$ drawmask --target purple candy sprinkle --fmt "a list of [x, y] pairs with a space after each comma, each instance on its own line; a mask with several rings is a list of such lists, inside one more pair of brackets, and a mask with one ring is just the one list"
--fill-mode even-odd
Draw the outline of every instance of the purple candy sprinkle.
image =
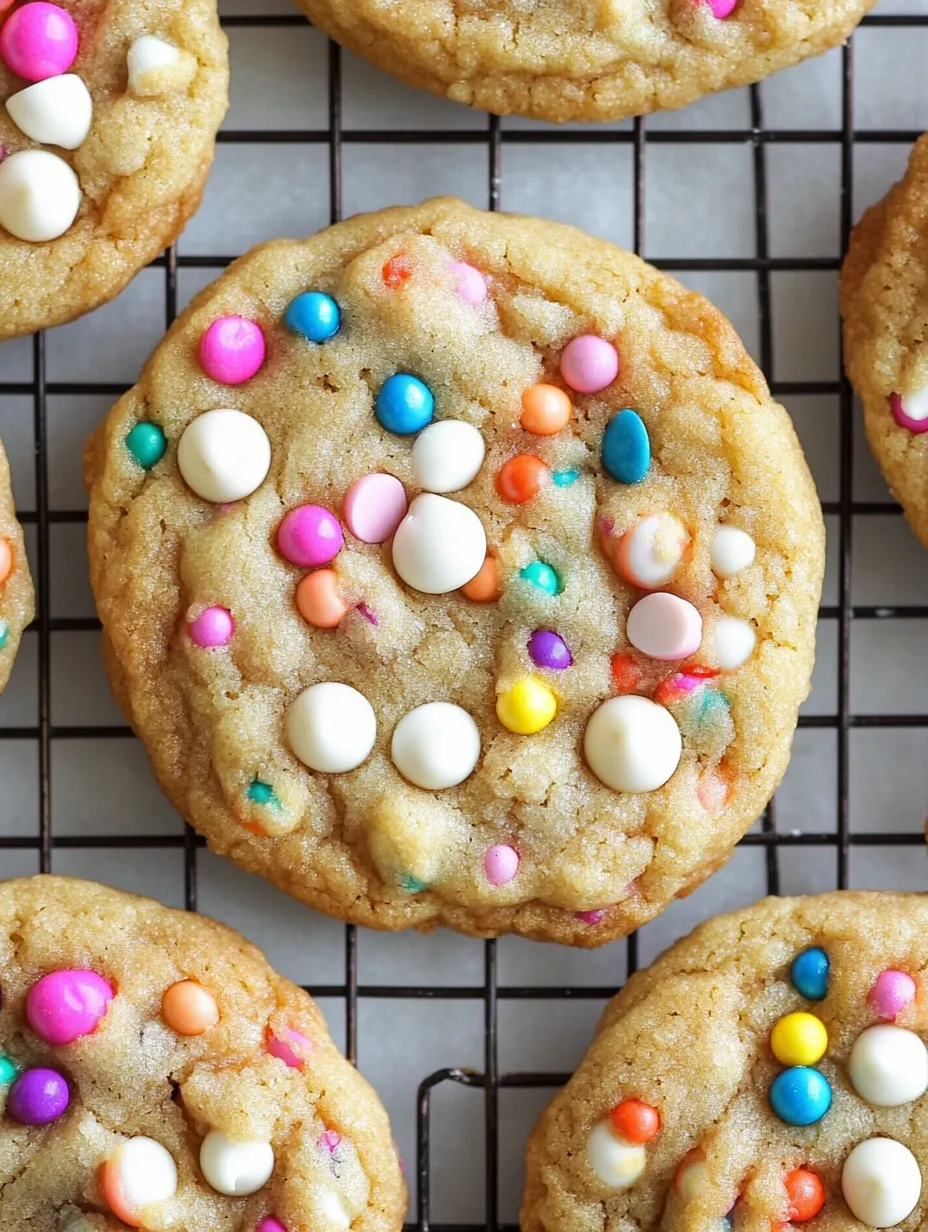
[[63, 1115], [69, 1105], [70, 1095], [67, 1082], [63, 1076], [54, 1070], [43, 1068], [34, 1068], [24, 1072], [11, 1086], [7, 1103], [7, 1111], [13, 1119], [24, 1125], [37, 1126], [51, 1123]]
[[575, 913], [575, 918], [591, 926], [596, 926], [602, 921], [606, 913], [605, 909], [594, 910]]
[[539, 667], [555, 670], [564, 670], [573, 664], [572, 656], [565, 642], [558, 634], [548, 630], [536, 630], [532, 635], [528, 643], [529, 654], [534, 664]]

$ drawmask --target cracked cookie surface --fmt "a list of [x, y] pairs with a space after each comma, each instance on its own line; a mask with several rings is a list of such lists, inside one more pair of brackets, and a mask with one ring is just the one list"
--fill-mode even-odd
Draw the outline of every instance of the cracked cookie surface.
[[526, 1187], [521, 1216], [522, 1232], [587, 1232], [591, 1229], [741, 1230], [804, 1225], [830, 1231], [897, 1225], [909, 1230], [925, 1226], [921, 1177], [928, 1165], [923, 1096], [928, 1082], [928, 1054], [925, 1047], [928, 904], [921, 894], [839, 892], [806, 898], [773, 898], [703, 924], [630, 980], [605, 1010], [593, 1043], [569, 1082], [544, 1112], [528, 1143]]
[[706, 94], [756, 81], [845, 41], [873, 0], [647, 0], [412, 0], [398, 5], [377, 0], [297, 0], [311, 20], [352, 51], [407, 82], [459, 102], [500, 114], [514, 113], [548, 121], [610, 120], [683, 106]]
[[370, 1087], [336, 1050], [315, 1002], [299, 988], [275, 974], [255, 947], [220, 923], [89, 882], [46, 876], [0, 883], [0, 1230], [16, 1232], [115, 1232], [128, 1225], [165, 1232], [308, 1232], [321, 1227], [369, 1232], [398, 1232], [405, 1213], [405, 1192], [385, 1112]]
[[16, 518], [10, 482], [10, 474], [5, 452], [0, 441], [0, 693], [7, 683], [24, 629], [32, 620], [34, 612], [34, 598], [22, 530]]
[[282, 241], [254, 250], [196, 298], [87, 446], [91, 568], [110, 678], [169, 798], [216, 849], [328, 914], [380, 928], [445, 925], [482, 936], [509, 932], [593, 947], [633, 929], [718, 868], [767, 802], [787, 763], [799, 703], [808, 693], [823, 560], [821, 509], [793, 430], [727, 321], [706, 301], [626, 252], [568, 227], [440, 201], [355, 218], [302, 242]]

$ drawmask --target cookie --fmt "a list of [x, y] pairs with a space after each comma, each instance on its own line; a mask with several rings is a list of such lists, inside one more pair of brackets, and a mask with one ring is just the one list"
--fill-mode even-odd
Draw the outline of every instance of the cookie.
[[379, 0], [297, 0], [313, 22], [352, 51], [412, 85], [462, 103], [502, 115], [514, 113], [549, 122], [611, 120], [685, 106], [704, 95], [758, 81], [776, 71], [822, 53], [846, 40], [874, 0], [575, 0], [421, 0], [389, 5]]
[[847, 373], [863, 405], [865, 427], [871, 448], [891, 491], [900, 502], [916, 536], [928, 547], [928, 402], [928, 350], [924, 338], [924, 321], [928, 306], [928, 135], [914, 145], [906, 174], [880, 203], [868, 210], [853, 231], [841, 278], [841, 309], [844, 320], [844, 348]]
[[808, 898], [772, 898], [703, 924], [630, 981], [605, 1009], [595, 1040], [567, 1085], [545, 1110], [528, 1143], [521, 1232], [562, 1232], [590, 1228], [744, 1230], [794, 1227], [814, 1218], [815, 1230], [925, 1226], [922, 1176], [928, 1173], [923, 1097], [928, 1086], [926, 991], [928, 984], [928, 902], [923, 894], [835, 892]]
[[111, 681], [170, 799], [215, 848], [329, 914], [386, 929], [442, 924], [481, 936], [509, 932], [594, 946], [627, 932], [708, 876], [762, 810], [786, 766], [799, 703], [808, 691], [823, 557], [821, 511], [793, 429], [729, 325], [706, 301], [622, 250], [559, 224], [482, 212], [449, 199], [352, 219], [303, 242], [277, 241], [248, 254], [195, 300], [89, 444], [90, 561]]
[[34, 614], [34, 596], [21, 527], [16, 519], [10, 483], [10, 474], [5, 453], [0, 441], [0, 693], [5, 686], [9, 677], [24, 628], [30, 623]]
[[0, 1230], [7, 1232], [114, 1232], [123, 1227], [209, 1232], [300, 1232], [312, 1228], [399, 1232], [406, 1209], [404, 1186], [386, 1115], [374, 1092], [333, 1045], [318, 1007], [302, 990], [274, 973], [254, 946], [220, 923], [89, 882], [46, 876], [0, 883], [0, 1175], [3, 1181]]
[[6, 0], [0, 33], [0, 279], [0, 337], [10, 337], [68, 321], [115, 297], [138, 270], [174, 241], [199, 204], [213, 155], [215, 135], [227, 106], [227, 40], [219, 27], [216, 0], [90, 0], [64, 6], [37, 0], [13, 6]]

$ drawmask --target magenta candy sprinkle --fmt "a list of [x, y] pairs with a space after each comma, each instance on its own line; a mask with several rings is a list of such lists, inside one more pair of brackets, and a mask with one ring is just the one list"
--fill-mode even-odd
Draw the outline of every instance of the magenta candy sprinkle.
[[892, 393], [889, 398], [890, 409], [896, 423], [914, 433], [923, 433], [928, 431], [928, 418], [917, 420], [910, 418], [905, 412], [902, 398], [898, 394]]
[[596, 926], [602, 921], [606, 913], [605, 909], [598, 909], [596, 910], [584, 911], [575, 913], [575, 918], [591, 926]]
[[490, 848], [486, 854], [484, 862], [484, 868], [487, 879], [491, 885], [500, 886], [508, 883], [515, 877], [519, 866], [519, 857], [517, 853], [510, 845], [498, 844]]
[[234, 621], [229, 611], [221, 606], [213, 606], [205, 609], [189, 624], [188, 629], [191, 640], [198, 646], [204, 648], [224, 647], [230, 640], [234, 631]]
[[337, 1149], [341, 1142], [341, 1137], [336, 1131], [328, 1130], [322, 1134], [321, 1139], [322, 1144], [327, 1151], [333, 1152]]
[[259, 1221], [255, 1228], [255, 1232], [287, 1232], [286, 1226], [274, 1217], [265, 1217]]
[[215, 381], [227, 385], [236, 385], [246, 382], [257, 373], [265, 359], [266, 349], [263, 333], [257, 323], [252, 320], [238, 316], [226, 316], [213, 321], [202, 336], [200, 346], [200, 360], [206, 374]]
[[301, 1033], [291, 1028], [286, 1028], [285, 1033], [295, 1048], [279, 1037], [272, 1034], [268, 1035], [266, 1043], [267, 1051], [274, 1057], [282, 1060], [290, 1068], [302, 1068], [305, 1062], [304, 1054], [312, 1051], [313, 1042]]
[[366, 602], [362, 601], [357, 604], [357, 610], [368, 623], [375, 626], [379, 623], [376, 612], [369, 608]]
[[30, 82], [37, 82], [66, 73], [75, 60], [78, 49], [78, 36], [76, 26], [69, 12], [57, 5], [40, 0], [17, 9], [10, 15], [0, 32], [0, 55], [10, 71]]
[[727, 18], [734, 10], [737, 6], [739, 0], [706, 0], [714, 16], [719, 19]]
[[563, 670], [571, 666], [573, 661], [571, 653], [565, 641], [555, 632], [548, 630], [536, 630], [529, 639], [528, 646], [529, 655], [535, 665], [539, 667], [555, 670]]
[[449, 268], [455, 279], [458, 294], [463, 301], [472, 306], [478, 306], [486, 300], [487, 292], [486, 282], [482, 274], [473, 266], [463, 262], [450, 262]]
[[68, 1108], [70, 1096], [67, 1080], [59, 1072], [46, 1068], [33, 1068], [22, 1073], [11, 1086], [7, 1102], [7, 1111], [13, 1119], [23, 1125], [36, 1126], [48, 1124], [60, 1118]]
[[334, 559], [343, 546], [343, 534], [339, 521], [329, 510], [317, 505], [304, 505], [291, 510], [280, 523], [277, 534], [277, 546], [284, 558], [291, 563], [303, 567], [313, 567], [325, 564]]
[[891, 1021], [914, 1000], [916, 993], [916, 983], [907, 973], [894, 969], [887, 969], [880, 974], [871, 990], [868, 998], [873, 1008], [880, 1018]]
[[606, 340], [594, 335], [582, 335], [571, 340], [562, 353], [560, 363], [561, 375], [570, 388], [580, 393], [593, 394], [605, 389], [615, 380], [619, 369], [619, 359], [615, 347]]
[[110, 984], [94, 971], [80, 969], [53, 972], [43, 977], [29, 989], [26, 1000], [26, 1014], [29, 1024], [36, 1035], [47, 1043], [56, 1046], [66, 1045], [94, 1031], [106, 1012], [108, 1002], [113, 998], [114, 992]]

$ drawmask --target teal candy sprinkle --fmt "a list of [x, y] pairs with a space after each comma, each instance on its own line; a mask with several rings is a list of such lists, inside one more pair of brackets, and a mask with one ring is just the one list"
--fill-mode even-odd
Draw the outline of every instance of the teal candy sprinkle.
[[7, 642], [9, 633], [9, 628], [5, 621], [0, 621], [0, 651], [4, 648]]
[[618, 482], [629, 485], [641, 482], [647, 474], [650, 464], [651, 453], [648, 432], [640, 416], [633, 409], [626, 409], [619, 412], [607, 425], [602, 439], [601, 450], [602, 465], [609, 475]]
[[13, 1082], [17, 1074], [17, 1068], [11, 1060], [5, 1056], [0, 1055], [0, 1085], [7, 1085]]
[[264, 806], [268, 805], [279, 806], [279, 801], [270, 785], [259, 780], [255, 779], [248, 788], [246, 793], [249, 800], [259, 805]]
[[556, 572], [550, 565], [542, 561], [534, 561], [521, 570], [519, 576], [552, 596], [559, 594], [563, 588]]
[[701, 690], [700, 705], [700, 718], [708, 719], [716, 714], [729, 712], [730, 706], [726, 695], [714, 688], [705, 688]]
[[573, 484], [579, 478], [579, 472], [576, 468], [560, 471], [553, 471], [552, 476], [554, 484], [559, 487], [567, 487]]
[[413, 894], [419, 893], [429, 889], [429, 883], [408, 875], [401, 878], [400, 884], [400, 888], [405, 892]]
[[136, 463], [144, 470], [150, 470], [163, 456], [167, 447], [166, 437], [160, 426], [148, 421], [141, 421], [132, 428], [125, 439], [126, 446]]

